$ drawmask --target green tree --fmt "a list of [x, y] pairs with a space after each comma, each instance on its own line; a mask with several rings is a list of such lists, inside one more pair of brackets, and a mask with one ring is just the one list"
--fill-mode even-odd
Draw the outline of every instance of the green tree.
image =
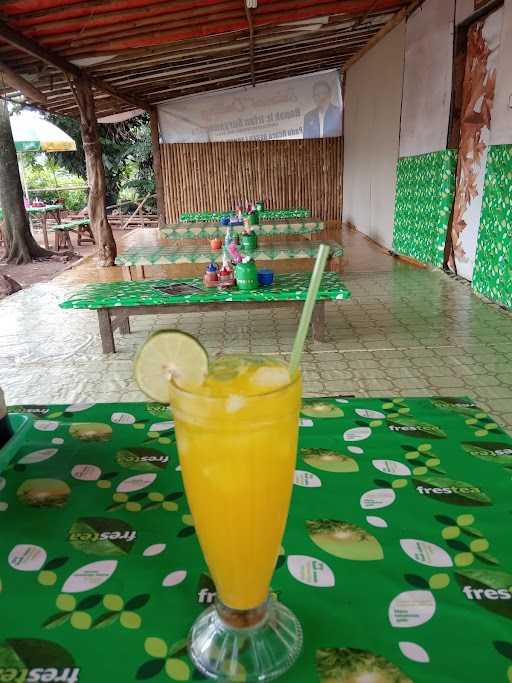
[[[144, 114], [129, 120], [118, 123], [98, 125], [99, 135], [102, 147], [106, 181], [106, 205], [112, 205], [118, 203], [120, 192], [126, 187], [135, 187], [142, 196], [154, 190], [151, 144], [148, 115]], [[55, 157], [62, 166], [72, 173], [86, 178], [85, 160], [79, 124], [76, 120], [49, 113], [46, 117], [71, 136], [77, 144], [77, 152], [73, 154], [65, 153], [55, 153]]]

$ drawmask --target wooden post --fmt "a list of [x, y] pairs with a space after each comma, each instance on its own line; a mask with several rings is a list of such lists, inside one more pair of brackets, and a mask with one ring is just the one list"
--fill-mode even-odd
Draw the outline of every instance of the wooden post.
[[150, 113], [150, 120], [152, 147], [154, 175], [158, 218], [158, 227], [162, 227], [165, 223], [165, 211], [164, 188], [162, 171], [159, 132], [158, 114], [156, 109], [152, 109]]
[[70, 82], [80, 113], [80, 124], [85, 156], [87, 177], [89, 187], [88, 210], [91, 226], [97, 245], [98, 264], [102, 266], [113, 266], [117, 250], [111, 227], [108, 221], [106, 210], [105, 174], [104, 170], [101, 145], [98, 134], [94, 99], [90, 82], [85, 78], [76, 78]]

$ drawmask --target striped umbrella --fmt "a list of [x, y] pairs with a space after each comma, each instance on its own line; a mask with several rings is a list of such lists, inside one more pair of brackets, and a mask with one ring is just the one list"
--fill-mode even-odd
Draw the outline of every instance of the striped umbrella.
[[10, 117], [11, 127], [17, 153], [30, 152], [43, 152], [76, 151], [76, 146], [75, 141], [68, 135], [54, 124], [40, 117], [37, 113], [29, 111], [23, 111]]

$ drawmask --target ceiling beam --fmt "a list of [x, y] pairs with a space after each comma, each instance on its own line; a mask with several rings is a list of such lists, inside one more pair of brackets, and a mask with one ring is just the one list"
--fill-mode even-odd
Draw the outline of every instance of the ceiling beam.
[[[77, 78], [87, 77], [87, 74], [70, 62], [49, 50], [40, 46], [38, 43], [31, 39], [27, 39], [21, 34], [14, 30], [3, 21], [0, 20], [0, 37], [12, 46], [17, 48], [32, 56], [37, 58], [45, 63], [58, 69], [70, 76]], [[100, 79], [90, 77], [90, 82], [94, 88], [107, 93], [113, 97], [138, 108], [149, 110], [150, 106], [146, 101], [130, 95], [128, 96], [114, 88]]]
[[21, 93], [32, 102], [38, 103], [43, 105], [47, 105], [47, 99], [43, 92], [42, 92], [4, 63], [0, 62], [0, 79], [14, 88]]

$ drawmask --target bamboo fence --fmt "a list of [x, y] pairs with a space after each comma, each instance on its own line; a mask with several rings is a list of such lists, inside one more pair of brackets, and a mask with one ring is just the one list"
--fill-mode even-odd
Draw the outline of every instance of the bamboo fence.
[[182, 212], [203, 211], [223, 211], [232, 208], [237, 201], [263, 199], [267, 208], [303, 207], [311, 210], [312, 216], [326, 220], [340, 220], [342, 207], [342, 180], [343, 138], [257, 142], [240, 142], [168, 144], [161, 144], [166, 216], [167, 223], [176, 222]]

